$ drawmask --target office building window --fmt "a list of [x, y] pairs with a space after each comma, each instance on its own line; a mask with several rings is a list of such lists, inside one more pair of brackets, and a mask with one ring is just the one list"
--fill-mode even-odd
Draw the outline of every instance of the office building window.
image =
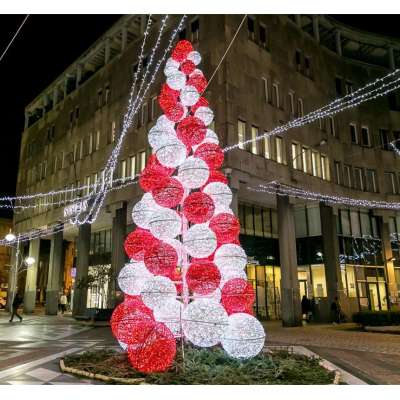
[[199, 39], [199, 19], [197, 18], [191, 22], [191, 41], [194, 42], [198, 41]]
[[367, 169], [366, 172], [366, 190], [369, 192], [377, 192], [376, 181], [376, 171], [371, 169]]
[[334, 161], [335, 173], [335, 183], [340, 185], [342, 183], [341, 170], [341, 166], [340, 162], [336, 161]]
[[91, 178], [89, 174], [87, 177], [86, 175], [85, 184], [86, 188], [85, 189], [85, 194], [88, 195], [89, 195], [91, 187], [90, 188]]
[[334, 116], [333, 118], [332, 116], [328, 118], [329, 124], [330, 133], [332, 136], [336, 136], [335, 121]]
[[116, 125], [115, 121], [112, 121], [111, 124], [110, 137], [109, 142], [112, 143], [115, 141], [116, 137]]
[[379, 136], [380, 140], [381, 148], [385, 150], [390, 150], [389, 141], [390, 143], [389, 137], [389, 133], [387, 129], [379, 129]]
[[251, 151], [252, 153], [257, 155], [258, 154], [257, 147], [256, 137], [258, 136], [258, 128], [254, 126], [252, 126], [251, 129], [251, 136], [252, 140], [251, 145]]
[[147, 103], [144, 103], [141, 108], [141, 124], [142, 126], [146, 124], [147, 123], [148, 115], [148, 107]]
[[345, 91], [346, 95], [351, 94], [353, 91], [353, 86], [352, 82], [348, 81], [346, 81], [345, 84]]
[[304, 146], [302, 148], [302, 160], [303, 172], [306, 173], [310, 174], [312, 172], [311, 161], [311, 150], [308, 148]]
[[263, 95], [263, 99], [267, 104], [269, 101], [269, 91], [268, 78], [263, 77], [261, 78], [262, 84]]
[[398, 186], [396, 181], [396, 177], [395, 173], [391, 172], [386, 172], [384, 173], [385, 185], [385, 192], [388, 194], [397, 194], [398, 192]]
[[84, 139], [81, 139], [80, 144], [79, 155], [79, 159], [83, 159], [84, 155]]
[[[264, 139], [264, 157], [268, 159], [271, 159], [271, 139], [269, 136], [265, 136]], [[266, 133], [268, 132], [264, 132], [264, 136]]]
[[312, 152], [312, 174], [317, 177], [321, 177], [321, 157], [319, 152], [313, 151]]
[[126, 179], [127, 175], [127, 162], [126, 160], [122, 160], [121, 163], [120, 176], [123, 181]]
[[97, 104], [98, 109], [102, 107], [102, 101], [103, 93], [101, 88], [99, 91], [98, 89]]
[[301, 162], [301, 145], [298, 143], [292, 143], [291, 148], [292, 146], [292, 165], [294, 169], [302, 169]]
[[265, 48], [266, 46], [267, 48], [267, 29], [265, 25], [261, 23], [260, 24], [259, 28], [260, 40], [260, 45]]
[[279, 108], [280, 106], [279, 89], [279, 85], [278, 83], [274, 83], [272, 86], [272, 103], [275, 107]]
[[284, 163], [284, 155], [283, 150], [284, 152], [283, 145], [283, 138], [278, 136], [276, 136], [275, 139], [276, 161], [279, 163]]
[[142, 172], [144, 170], [146, 163], [146, 153], [147, 152], [143, 151], [139, 153], [140, 168], [140, 172]]
[[88, 136], [88, 154], [92, 154], [93, 150], [93, 133], [90, 133]]
[[321, 178], [324, 180], [328, 180], [329, 182], [330, 178], [329, 163], [328, 158], [326, 155], [321, 155]]
[[238, 137], [239, 147], [240, 149], [244, 149], [245, 148], [243, 143], [246, 139], [246, 124], [244, 121], [238, 120]]
[[96, 151], [99, 150], [100, 146], [100, 130], [98, 130], [96, 131], [95, 144], [95, 149]]
[[298, 98], [297, 103], [297, 113], [298, 117], [303, 117], [304, 113], [303, 100], [304, 99]]
[[350, 124], [350, 135], [351, 143], [356, 144], [358, 144], [358, 138], [356, 126], [355, 124]]
[[157, 96], [153, 96], [151, 100], [151, 119], [152, 121], [156, 118], [157, 114]]
[[344, 165], [343, 169], [344, 173], [343, 172], [344, 185], [350, 188], [352, 187], [351, 167], [352, 166], [346, 165]]
[[108, 104], [110, 100], [110, 96], [111, 94], [109, 85], [106, 85], [105, 90], [105, 102], [106, 106]]
[[370, 138], [369, 131], [368, 127], [362, 126], [361, 129], [361, 145], [363, 146], [370, 147]]
[[290, 91], [289, 94], [289, 110], [291, 117], [293, 117], [295, 113], [294, 104], [294, 92]]
[[131, 156], [129, 160], [130, 168], [130, 177], [133, 178], [136, 176], [136, 156]]
[[296, 50], [295, 53], [295, 62], [296, 70], [299, 72], [301, 72], [302, 68], [302, 52], [300, 50]]
[[360, 168], [355, 167], [354, 170], [354, 181], [355, 189], [363, 191], [364, 190], [363, 173], [362, 169]]
[[255, 38], [255, 22], [253, 18], [251, 17], [247, 17], [247, 23], [248, 35], [249, 39], [253, 40], [254, 42]]

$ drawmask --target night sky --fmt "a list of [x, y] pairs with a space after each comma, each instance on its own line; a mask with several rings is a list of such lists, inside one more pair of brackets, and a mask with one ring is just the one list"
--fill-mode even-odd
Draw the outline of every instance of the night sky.
[[[0, 187], [0, 196], [15, 194], [16, 179], [19, 154], [19, 145], [24, 122], [24, 107], [31, 101], [104, 32], [118, 19], [119, 15], [31, 15], [17, 37], [0, 64], [0, 99], [1, 121], [0, 133], [2, 137], [0, 161], [0, 169], [3, 175]], [[335, 15], [334, 17], [341, 22], [368, 31], [400, 38], [399, 16], [393, 15]], [[23, 20], [24, 15], [0, 15], [0, 54], [2, 53]], [[0, 216], [8, 215], [0, 210]]]

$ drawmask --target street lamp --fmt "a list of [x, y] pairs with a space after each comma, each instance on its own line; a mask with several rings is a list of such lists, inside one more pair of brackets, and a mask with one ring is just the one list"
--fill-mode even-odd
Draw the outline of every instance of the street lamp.
[[5, 237], [5, 240], [8, 242], [12, 242], [16, 240], [16, 236], [13, 232], [12, 234], [11, 228], [9, 232]]
[[29, 256], [25, 258], [24, 262], [28, 267], [34, 264], [35, 262], [35, 258], [31, 256]]

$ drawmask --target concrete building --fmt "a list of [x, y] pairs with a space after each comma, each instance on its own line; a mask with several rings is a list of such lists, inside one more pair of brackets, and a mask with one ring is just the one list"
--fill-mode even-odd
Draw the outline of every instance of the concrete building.
[[[331, 303], [337, 295], [347, 316], [362, 309], [385, 310], [399, 305], [400, 277], [400, 258], [398, 242], [400, 226], [400, 213], [378, 210], [354, 209], [253, 192], [248, 189], [273, 180], [323, 193], [345, 195], [353, 198], [398, 201], [400, 160], [390, 148], [389, 142], [400, 137], [400, 98], [398, 92], [278, 136], [227, 152], [224, 167], [234, 194], [233, 209], [241, 219], [241, 241], [248, 255], [247, 274], [256, 291], [256, 313], [262, 319], [282, 319], [285, 325], [298, 325], [301, 321], [300, 301], [304, 294], [315, 300], [314, 318], [328, 321]], [[305, 114], [386, 74], [400, 64], [400, 41], [355, 30], [320, 15], [250, 15], [205, 94], [215, 114], [214, 128], [223, 146], [254, 137], [296, 117]], [[44, 192], [101, 182], [102, 171], [120, 130], [143, 32], [146, 24], [146, 15], [132, 15], [123, 17], [33, 101], [26, 108], [18, 178], [18, 194]], [[40, 299], [38, 276], [40, 263], [45, 255], [41, 250], [47, 241], [48, 266], [45, 299], [47, 313], [54, 314], [57, 310], [57, 297], [62, 289], [71, 294], [74, 315], [88, 314], [91, 309], [108, 307], [113, 304], [116, 288], [115, 277], [125, 260], [123, 242], [125, 234], [133, 229], [131, 209], [141, 194], [138, 184], [110, 192], [96, 222], [67, 229], [47, 239], [30, 241], [27, 251], [39, 261], [26, 273], [25, 308], [29, 313]], [[208, 78], [213, 73], [240, 23], [241, 16], [202, 15], [188, 17], [185, 29], [179, 35], [192, 41], [203, 57], [201, 67]], [[142, 170], [150, 153], [146, 135], [160, 113], [156, 97], [165, 78], [160, 72], [140, 110], [119, 157], [118, 177], [124, 179], [134, 176]], [[14, 223], [18, 233], [49, 226], [63, 220], [71, 209], [64, 205], [78, 193], [72, 191], [66, 195], [52, 194], [37, 204], [37, 208], [16, 214]], [[161, 17], [152, 16], [155, 24], [148, 43], [154, 43]], [[171, 17], [169, 31], [176, 25], [178, 17]], [[59, 202], [60, 206], [45, 206], [49, 200]]]

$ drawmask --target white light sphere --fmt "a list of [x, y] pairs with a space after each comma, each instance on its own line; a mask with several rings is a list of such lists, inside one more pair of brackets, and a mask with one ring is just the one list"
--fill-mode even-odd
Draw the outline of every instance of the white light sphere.
[[215, 216], [221, 213], [224, 213], [234, 215], [234, 213], [232, 209], [228, 206], [224, 205], [219, 205], [219, 204], [215, 206], [214, 215]]
[[220, 206], [224, 206], [229, 207], [232, 201], [232, 192], [228, 185], [224, 183], [220, 182], [210, 182], [203, 190], [203, 192], [209, 195], [213, 200], [216, 207]]
[[150, 231], [152, 235], [159, 239], [172, 239], [181, 233], [182, 227], [182, 223], [181, 218], [177, 212], [168, 208], [160, 207], [154, 211], [150, 220], [149, 225]]
[[199, 93], [195, 87], [190, 85], [187, 85], [181, 90], [180, 95], [180, 99], [181, 103], [185, 106], [192, 106], [197, 103], [200, 97]]
[[217, 246], [217, 241], [215, 233], [205, 224], [197, 224], [191, 226], [183, 235], [183, 244], [188, 254], [193, 257], [198, 258], [204, 258], [210, 256], [215, 250]]
[[214, 258], [214, 263], [219, 269], [221, 273], [226, 272], [230, 270], [237, 271], [243, 271], [247, 263], [247, 257], [245, 252], [241, 246], [234, 244], [224, 244], [219, 247], [215, 253]]
[[199, 52], [195, 51], [191, 51], [187, 56], [187, 59], [191, 61], [196, 65], [200, 64], [201, 60], [201, 56]]
[[156, 125], [162, 128], [169, 129], [167, 128], [171, 128], [173, 129], [175, 124], [174, 122], [170, 120], [164, 115], [164, 114], [157, 118]]
[[142, 261], [131, 261], [122, 268], [118, 276], [118, 284], [121, 290], [125, 293], [129, 295], [140, 295], [143, 285], [146, 280], [152, 276]]
[[174, 299], [166, 302], [159, 307], [153, 308], [154, 317], [156, 321], [163, 322], [171, 331], [175, 337], [181, 337], [181, 323], [183, 311], [183, 303], [175, 299]]
[[212, 122], [214, 118], [214, 114], [212, 110], [208, 107], [204, 106], [199, 106], [195, 112], [194, 116], [202, 120], [207, 127]]
[[136, 203], [132, 210], [132, 219], [135, 224], [140, 227], [144, 229], [149, 229], [149, 224], [151, 217], [152, 219], [153, 214], [156, 209], [161, 208], [157, 204], [152, 197], [151, 193], [146, 193], [139, 202]]
[[219, 140], [217, 134], [212, 130], [208, 128], [206, 132], [206, 136], [204, 140], [204, 142], [213, 143], [218, 145], [219, 144]]
[[183, 251], [184, 250], [183, 247], [182, 243], [178, 240], [176, 239], [165, 239], [164, 241], [168, 244], [172, 246], [175, 250], [178, 258], [177, 264], [179, 267], [182, 263]]
[[214, 302], [220, 303], [221, 299], [222, 293], [220, 288], [217, 288], [216, 290], [211, 293], [207, 294], [203, 294], [193, 293], [193, 299], [207, 299], [211, 301], [216, 301]]
[[158, 161], [164, 166], [170, 168], [175, 168], [179, 166], [186, 160], [187, 154], [187, 149], [185, 145], [176, 137], [168, 136], [161, 146], [155, 151]]
[[180, 64], [172, 58], [169, 58], [166, 62], [164, 69], [164, 73], [166, 77], [167, 77], [177, 72], [178, 72]]
[[167, 76], [166, 82], [170, 88], [174, 89], [175, 90], [180, 90], [184, 88], [186, 84], [186, 75], [182, 72], [178, 70], [174, 72]]
[[245, 313], [237, 313], [229, 316], [228, 320], [228, 324], [224, 330], [221, 342], [223, 348], [231, 357], [241, 359], [246, 359], [254, 357], [263, 350], [265, 339], [265, 333], [262, 325], [255, 317]]
[[222, 289], [226, 282], [227, 282], [232, 279], [242, 279], [247, 281], [247, 276], [245, 271], [243, 270], [239, 270], [231, 268], [227, 267], [229, 268], [223, 269], [219, 269], [221, 276], [220, 285], [218, 286]]
[[148, 134], [148, 141], [153, 150], [155, 151], [169, 141], [177, 139], [175, 131], [173, 127], [166, 127], [157, 124], [151, 128]]
[[180, 166], [178, 172], [178, 178], [185, 188], [192, 189], [198, 188], [205, 184], [208, 180], [210, 171], [208, 166], [205, 161], [197, 157], [189, 156]]
[[195, 300], [186, 307], [183, 313], [182, 327], [186, 338], [196, 346], [205, 347], [210, 347], [218, 344], [221, 340], [224, 331], [228, 322], [228, 316], [223, 306], [215, 301], [203, 298]]
[[175, 299], [177, 294], [176, 288], [174, 283], [169, 278], [162, 276], [156, 275], [158, 276], [153, 276], [147, 279], [144, 284], [140, 295], [145, 305], [152, 309], [158, 308], [167, 302]]

